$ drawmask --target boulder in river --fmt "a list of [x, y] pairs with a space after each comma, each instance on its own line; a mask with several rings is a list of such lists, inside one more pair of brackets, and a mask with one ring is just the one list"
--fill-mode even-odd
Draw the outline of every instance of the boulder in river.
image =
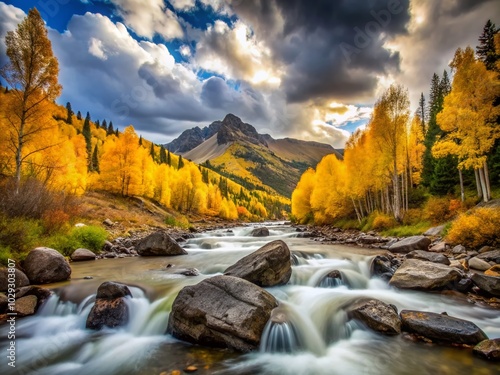
[[96, 301], [87, 318], [86, 324], [86, 328], [96, 330], [100, 330], [105, 326], [112, 328], [125, 325], [129, 319], [129, 314], [128, 307], [125, 301], [125, 297], [132, 297], [131, 293], [128, 287], [125, 285], [113, 282], [105, 282], [99, 286], [96, 297]]
[[476, 273], [474, 273], [471, 278], [474, 284], [478, 287], [483, 291], [496, 297], [500, 297], [500, 277], [495, 277], [483, 275]]
[[177, 242], [169, 236], [166, 232], [162, 231], [158, 231], [138, 241], [136, 248], [139, 255], [144, 256], [163, 256], [184, 255], [188, 253], [185, 250], [179, 246]]
[[32, 284], [45, 284], [68, 280], [71, 275], [71, 269], [67, 260], [56, 250], [44, 247], [39, 247], [31, 251], [25, 259], [23, 264], [25, 272]]
[[426, 290], [439, 289], [445, 287], [454, 283], [461, 278], [460, 272], [456, 269], [446, 265], [413, 259], [407, 259], [395, 273], [389, 283], [392, 286], [403, 289], [413, 289]]
[[372, 276], [376, 276], [381, 278], [387, 281], [392, 277], [396, 269], [396, 268], [392, 263], [392, 259], [384, 255], [376, 255], [372, 260], [370, 266], [370, 273]]
[[96, 255], [91, 251], [87, 249], [81, 248], [77, 248], [71, 255], [71, 260], [74, 261], [85, 261], [94, 260], [96, 259]]
[[16, 312], [18, 316], [22, 317], [32, 315], [36, 312], [37, 309], [38, 299], [35, 295], [27, 295], [20, 298], [16, 299], [15, 304], [15, 308], [14, 312]]
[[224, 275], [239, 277], [263, 287], [285, 284], [289, 281], [292, 272], [291, 265], [290, 251], [286, 243], [280, 240], [276, 240], [265, 245], [256, 251], [244, 257], [224, 271]]
[[265, 237], [269, 236], [269, 229], [266, 227], [260, 227], [253, 229], [250, 234], [253, 237]]
[[244, 352], [252, 351], [259, 347], [260, 339], [265, 326], [271, 315], [271, 311], [278, 305], [276, 299], [268, 292], [252, 283], [237, 277], [220, 275], [202, 281], [195, 285], [184, 287], [177, 296], [173, 304], [168, 323], [168, 332], [179, 339], [198, 344], [215, 347], [225, 347]]
[[8, 288], [9, 280], [9, 274], [14, 276], [10, 278], [14, 280], [15, 289], [26, 286], [30, 284], [28, 277], [20, 270], [14, 267], [13, 272], [9, 273], [9, 269], [4, 267], [0, 268], [0, 292], [6, 292]]
[[406, 257], [408, 259], [416, 259], [421, 260], [448, 265], [450, 265], [450, 262], [448, 258], [444, 255], [443, 254], [426, 251], [420, 250], [416, 250], [407, 254]]
[[347, 314], [350, 319], [356, 319], [373, 330], [386, 335], [398, 335], [401, 331], [401, 321], [395, 309], [391, 306], [379, 300], [373, 299], [364, 299], [359, 301], [358, 301], [348, 307]]
[[388, 250], [394, 253], [408, 253], [415, 250], [428, 250], [429, 245], [431, 244], [431, 240], [427, 237], [423, 236], [411, 236], [413, 237], [408, 237], [391, 245]]
[[495, 339], [485, 340], [476, 345], [473, 349], [473, 354], [479, 357], [490, 360], [495, 361], [500, 361], [500, 337]]
[[400, 314], [402, 323], [403, 331], [414, 333], [429, 339], [435, 342], [442, 343], [468, 345], [475, 345], [484, 340], [489, 339], [486, 335], [477, 325], [472, 322], [442, 314], [427, 312], [407, 310], [403, 310]]

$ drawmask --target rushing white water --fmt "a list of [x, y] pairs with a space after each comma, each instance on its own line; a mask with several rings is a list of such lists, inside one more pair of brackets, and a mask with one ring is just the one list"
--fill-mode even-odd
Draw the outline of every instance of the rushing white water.
[[[292, 227], [268, 223], [270, 237], [254, 238], [249, 236], [253, 226], [204, 233], [184, 243], [189, 255], [176, 257], [133, 258], [74, 263], [72, 281], [58, 290], [58, 295], [51, 297], [37, 315], [18, 320], [16, 327], [16, 369], [9, 368], [3, 355], [0, 361], [0, 374], [81, 375], [158, 374], [194, 364], [199, 367], [198, 374], [291, 374], [316, 375], [329, 374], [499, 374], [498, 366], [473, 357], [470, 350], [413, 343], [400, 337], [387, 337], [374, 333], [348, 319], [344, 309], [346, 305], [362, 297], [373, 297], [402, 309], [441, 312], [475, 322], [491, 338], [500, 337], [500, 315], [498, 311], [479, 307], [439, 294], [397, 290], [389, 287], [385, 281], [370, 278], [369, 266], [372, 255], [354, 248], [324, 245], [319, 245], [307, 239], [298, 239]], [[285, 240], [293, 252], [294, 264], [291, 280], [287, 285], [268, 289], [280, 302], [263, 332], [260, 351], [241, 355], [218, 349], [207, 349], [182, 343], [165, 334], [172, 302], [180, 289], [222, 272], [239, 259], [275, 239]], [[127, 298], [130, 320], [128, 326], [96, 332], [85, 329], [87, 316], [94, 303], [96, 290], [101, 281], [117, 281], [141, 287], [130, 287], [134, 298]], [[201, 274], [192, 278], [176, 274], [175, 269], [197, 268]], [[5, 326], [0, 328], [0, 351], [5, 353], [8, 346]], [[325, 277], [333, 271], [341, 278]], [[82, 280], [85, 275], [92, 275], [95, 280]]]

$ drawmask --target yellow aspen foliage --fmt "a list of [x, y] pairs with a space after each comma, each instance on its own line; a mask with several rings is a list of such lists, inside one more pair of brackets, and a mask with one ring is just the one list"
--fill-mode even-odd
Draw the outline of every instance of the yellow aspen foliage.
[[227, 200], [226, 198], [223, 198], [221, 202], [221, 208], [220, 206], [219, 216], [226, 219], [230, 220], [234, 220], [238, 219], [238, 213], [237, 209], [235, 205], [231, 200]]
[[292, 194], [292, 215], [300, 222], [307, 221], [307, 218], [312, 215], [311, 200], [311, 195], [316, 183], [315, 171], [310, 168], [301, 176], [296, 188]]
[[421, 121], [418, 116], [414, 116], [411, 124], [408, 145], [408, 149], [410, 162], [410, 166], [412, 175], [412, 182], [418, 185], [421, 181], [421, 175], [423, 167], [423, 155], [425, 151], [425, 145], [423, 144], [424, 136]]
[[456, 155], [459, 160], [459, 169], [465, 169], [472, 168], [476, 169], [483, 168], [488, 153], [493, 146], [496, 139], [500, 137], [500, 128], [495, 120], [500, 113], [500, 106], [494, 106], [494, 99], [500, 95], [500, 84], [497, 73], [487, 70], [485, 65], [476, 59], [473, 49], [468, 47], [464, 50], [458, 49], [450, 66], [455, 70], [450, 94], [445, 97], [443, 109], [437, 116], [438, 125], [446, 133], [444, 137], [436, 142], [432, 150], [434, 157], [443, 157], [447, 155]]

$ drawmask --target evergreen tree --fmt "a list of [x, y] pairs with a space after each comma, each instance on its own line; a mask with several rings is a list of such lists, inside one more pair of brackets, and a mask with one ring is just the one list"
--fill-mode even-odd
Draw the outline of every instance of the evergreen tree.
[[140, 134], [139, 141], [139, 145], [142, 146], [143, 144], [142, 134], [141, 136]]
[[428, 125], [424, 140], [425, 149], [423, 157], [422, 182], [425, 187], [430, 187], [433, 176], [435, 160], [432, 155], [431, 151], [437, 137], [441, 132], [436, 121], [436, 117], [439, 108], [440, 80], [438, 75], [434, 73], [431, 82], [431, 88], [429, 97], [428, 116]]
[[67, 102], [66, 106], [67, 112], [67, 117], [66, 122], [67, 124], [71, 124], [73, 123], [72, 118], [73, 114], [74, 116], [74, 111], [73, 113], [72, 108], [70, 102]]
[[163, 145], [161, 145], [160, 148], [160, 155], [159, 153], [160, 163], [163, 164], [167, 164], [167, 155], [165, 149]]
[[114, 130], [112, 121], [110, 121], [107, 131], [107, 135], [111, 135], [115, 134], [115, 130]]
[[154, 144], [152, 141], [150, 151], [150, 155], [153, 161], [156, 161], [155, 148]]
[[178, 170], [184, 167], [184, 162], [182, 156], [183, 155], [179, 155], [178, 164], [178, 168], [177, 168]]
[[98, 151], [97, 144], [94, 148], [94, 150], [92, 156], [92, 170], [98, 173], [100, 172], [99, 164]]
[[101, 128], [100, 127], [100, 121], [98, 120], [97, 119], [94, 123], [97, 129]]
[[77, 114], [77, 118], [78, 120], [82, 120], [82, 116], [80, 111], [78, 111]]
[[476, 53], [481, 61], [485, 64], [488, 70], [499, 70], [496, 66], [496, 62], [500, 59], [500, 56], [495, 49], [494, 37], [500, 30], [496, 28], [495, 24], [488, 20], [483, 29], [483, 31], [479, 38], [479, 44], [476, 48]]
[[89, 171], [93, 171], [92, 164], [92, 137], [90, 125], [90, 116], [89, 112], [87, 112], [82, 131], [82, 135], [84, 136], [86, 144], [87, 156], [87, 162]]
[[103, 129], [107, 132], [108, 129], [107, 122], [104, 118], [102, 125], [101, 124], [102, 129]]
[[421, 122], [422, 134], [425, 134], [426, 132], [426, 125], [425, 123], [426, 117], [425, 98], [423, 93], [421, 93], [421, 96], [419, 100], [419, 105], [417, 113], [419, 117]]
[[166, 163], [170, 166], [172, 165], [171, 158], [170, 150], [168, 148]]
[[119, 134], [119, 130], [120, 129], [116, 128], [115, 133], [115, 134], [118, 138]]

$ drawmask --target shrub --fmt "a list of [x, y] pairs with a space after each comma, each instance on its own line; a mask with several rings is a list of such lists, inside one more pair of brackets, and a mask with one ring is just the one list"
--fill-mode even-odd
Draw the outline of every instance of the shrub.
[[42, 220], [44, 229], [45, 229], [45, 233], [50, 234], [60, 231], [65, 227], [69, 226], [70, 215], [61, 209], [52, 209], [54, 210], [49, 210], [45, 212], [42, 216]]
[[103, 228], [95, 226], [85, 226], [83, 227], [74, 228], [67, 233], [62, 233], [56, 234], [47, 239], [46, 246], [53, 248], [66, 256], [71, 255], [73, 251], [79, 248], [86, 248], [96, 253], [100, 252], [107, 238], [108, 234]]
[[40, 244], [38, 242], [43, 230], [42, 226], [38, 220], [19, 218], [10, 219], [2, 215], [0, 218], [0, 248], [7, 249], [10, 251], [11, 255], [18, 259], [23, 258], [25, 254]]
[[447, 234], [447, 240], [454, 244], [461, 244], [467, 247], [476, 248], [486, 245], [491, 245], [495, 246], [498, 242], [498, 228], [500, 228], [500, 211], [496, 208], [478, 208], [471, 212], [461, 214], [452, 224]]
[[184, 216], [175, 217], [173, 216], [167, 216], [165, 219], [165, 224], [170, 226], [177, 227], [185, 229], [189, 228], [190, 226], [189, 220]]
[[407, 226], [410, 225], [415, 225], [421, 222], [423, 218], [423, 211], [420, 209], [412, 208], [407, 210], [404, 214], [402, 221], [403, 225]]
[[394, 218], [386, 214], [381, 213], [377, 213], [373, 220], [371, 228], [378, 231], [386, 230], [395, 226], [396, 222]]
[[427, 202], [424, 208], [424, 214], [425, 218], [431, 221], [432, 223], [437, 224], [444, 222], [450, 219], [454, 215], [450, 211], [450, 202], [448, 198], [431, 197]]

